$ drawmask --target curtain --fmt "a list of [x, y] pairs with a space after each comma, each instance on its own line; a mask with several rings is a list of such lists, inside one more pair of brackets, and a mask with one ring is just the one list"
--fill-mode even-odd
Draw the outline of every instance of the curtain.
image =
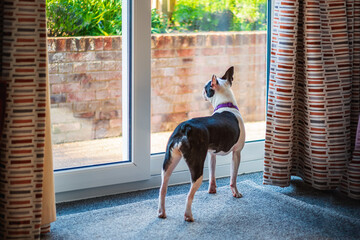
[[49, 103], [47, 71], [47, 58], [45, 0], [5, 0], [0, 2], [0, 47], [1, 57], [0, 104], [4, 109], [0, 113], [0, 122], [2, 126], [0, 140], [0, 239], [39, 239], [42, 232], [49, 231], [49, 224], [55, 220], [55, 207], [50, 128]]
[[263, 180], [265, 184], [277, 185], [282, 187], [290, 185], [290, 176], [298, 176], [313, 187], [321, 190], [340, 189], [351, 197], [360, 199], [360, 146], [355, 147], [355, 141], [359, 118], [360, 76], [360, 0], [331, 0], [327, 1], [307, 0], [276, 0], [272, 19], [271, 56], [266, 130], [264, 170]]

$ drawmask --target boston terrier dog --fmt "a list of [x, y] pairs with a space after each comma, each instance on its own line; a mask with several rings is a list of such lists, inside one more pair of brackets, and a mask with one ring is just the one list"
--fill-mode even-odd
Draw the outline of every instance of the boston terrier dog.
[[210, 101], [214, 108], [213, 116], [194, 118], [183, 122], [178, 125], [168, 140], [162, 172], [162, 181], [159, 194], [159, 199], [158, 218], [166, 218], [165, 205], [165, 200], [169, 179], [174, 169], [183, 157], [189, 168], [191, 176], [191, 187], [187, 197], [184, 219], [189, 222], [194, 221], [191, 209], [192, 202], [195, 194], [202, 182], [204, 163], [208, 152], [210, 153], [209, 170], [209, 193], [216, 193], [216, 181], [215, 177], [216, 155], [225, 155], [232, 152], [230, 188], [234, 197], [238, 198], [242, 197], [237, 188], [236, 184], [236, 180], [241, 157], [240, 153], [244, 146], [245, 140], [245, 129], [243, 120], [238, 109], [234, 95], [230, 87], [232, 86], [234, 68], [230, 67], [223, 77], [219, 78], [213, 75], [211, 80], [206, 83], [204, 88], [203, 95], [206, 101]]

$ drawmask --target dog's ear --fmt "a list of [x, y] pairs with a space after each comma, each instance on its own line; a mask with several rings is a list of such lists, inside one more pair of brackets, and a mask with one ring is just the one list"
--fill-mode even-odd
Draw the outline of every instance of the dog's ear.
[[217, 78], [214, 74], [212, 77], [211, 83], [211, 87], [212, 89], [216, 89], [218, 87], [218, 83]]
[[234, 68], [232, 65], [226, 72], [222, 78], [220, 79], [228, 80], [230, 84], [231, 87], [233, 79]]

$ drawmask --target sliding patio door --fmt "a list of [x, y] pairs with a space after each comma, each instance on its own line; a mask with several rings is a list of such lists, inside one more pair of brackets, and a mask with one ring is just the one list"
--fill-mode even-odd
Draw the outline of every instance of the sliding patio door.
[[[178, 123], [193, 117], [212, 115], [212, 107], [202, 98], [202, 88], [214, 73], [221, 77], [229, 66], [235, 66], [235, 77], [233, 89], [246, 125], [247, 142], [243, 151], [240, 172], [262, 171], [265, 128], [267, 27], [267, 1], [220, 0], [214, 1], [191, 1], [123, 0], [119, 9], [122, 14], [120, 23], [116, 14], [106, 21], [102, 20], [103, 15], [94, 18], [103, 33], [107, 31], [105, 25], [109, 24], [114, 28], [121, 26], [112, 36], [95, 36], [72, 37], [72, 41], [62, 36], [49, 38], [49, 65], [52, 102], [52, 132], [55, 170], [55, 189], [57, 193], [75, 193], [71, 191], [114, 185], [127, 190], [135, 190], [156, 187], [160, 184], [160, 176], [167, 139]], [[175, 171], [171, 183], [182, 183], [189, 181], [189, 173], [185, 163], [181, 162]], [[231, 154], [217, 161], [217, 177], [228, 176], [231, 160]], [[101, 0], [92, 3], [111, 4], [122, 0]], [[89, 130], [81, 133], [82, 127]], [[206, 168], [204, 179], [208, 178]], [[138, 182], [133, 184], [120, 183]], [[75, 155], [80, 151], [82, 155]]]
[[[122, 13], [112, 13], [122, 25], [117, 35], [107, 36], [105, 23], [101, 23], [101, 17], [93, 16], [98, 22], [104, 35], [100, 36], [65, 37], [57, 36], [49, 38], [49, 52], [50, 76], [52, 108], [51, 112], [52, 122], [52, 133], [54, 150], [55, 182], [56, 192], [63, 192], [148, 179], [150, 175], [150, 44], [150, 11], [150, 2], [145, 0], [124, 0], [99, 1], [103, 4], [115, 4], [104, 6], [109, 9], [114, 7]], [[90, 9], [88, 15], [94, 14], [97, 9]], [[64, 46], [60, 48], [62, 41]]]

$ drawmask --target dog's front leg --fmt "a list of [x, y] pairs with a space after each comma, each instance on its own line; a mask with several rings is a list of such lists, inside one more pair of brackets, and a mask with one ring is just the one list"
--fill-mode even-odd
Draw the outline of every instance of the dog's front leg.
[[209, 187], [208, 192], [212, 194], [216, 193], [216, 180], [215, 176], [216, 160], [216, 156], [215, 154], [211, 154], [211, 157], [209, 163]]
[[233, 151], [233, 156], [231, 164], [231, 173], [230, 186], [233, 196], [237, 198], [241, 198], [242, 196], [242, 194], [240, 194], [237, 188], [236, 181], [238, 173], [239, 166], [241, 158], [241, 151]]

